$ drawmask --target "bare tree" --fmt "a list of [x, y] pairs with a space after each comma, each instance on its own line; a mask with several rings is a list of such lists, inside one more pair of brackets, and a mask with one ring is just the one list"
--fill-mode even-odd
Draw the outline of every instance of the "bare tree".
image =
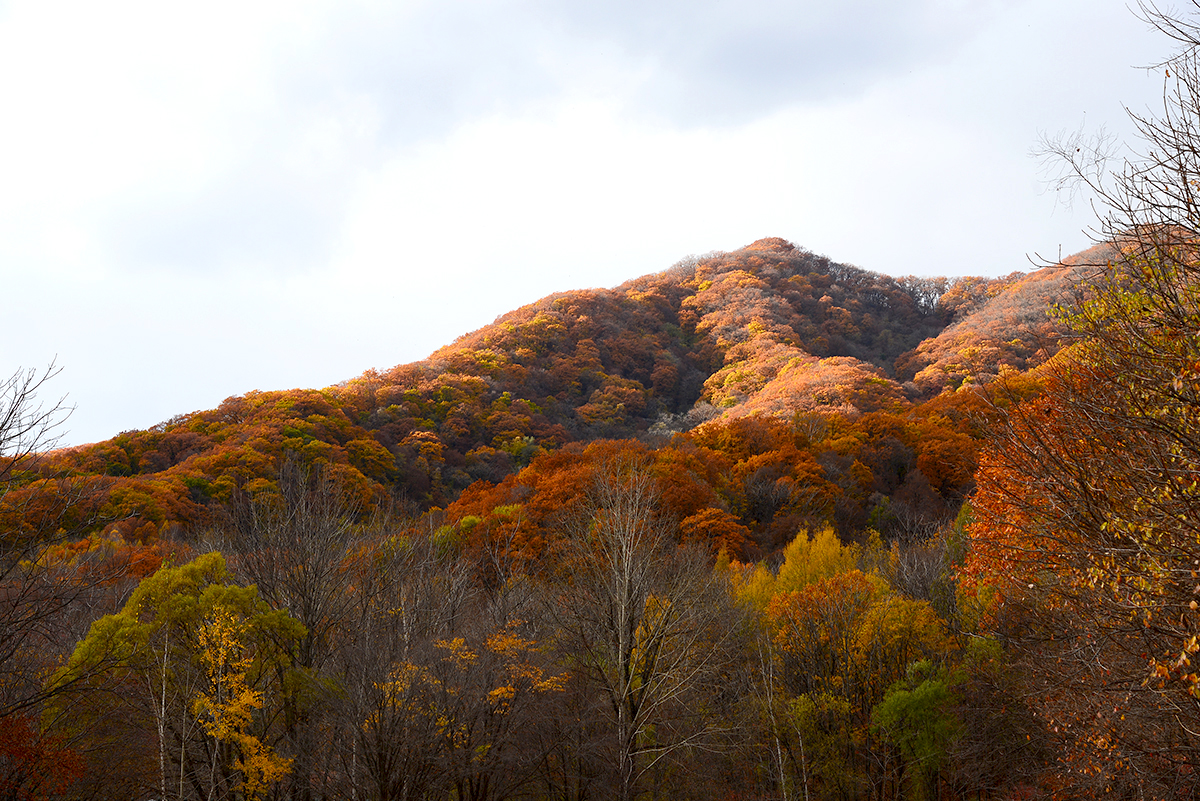
[[[1149, 69], [1162, 70], [1164, 81], [1160, 112], [1125, 110], [1142, 145], [1121, 159], [1116, 138], [1102, 128], [1091, 134], [1081, 131], [1044, 138], [1036, 153], [1042, 160], [1050, 187], [1071, 198], [1088, 193], [1096, 199], [1099, 215], [1095, 234], [1098, 241], [1118, 244], [1128, 254], [1157, 259], [1188, 241], [1193, 245], [1200, 226], [1200, 22], [1196, 19], [1200, 3], [1191, 0], [1192, 14], [1161, 8], [1152, 0], [1138, 2], [1141, 19], [1168, 37], [1177, 46], [1174, 53]], [[1183, 258], [1179, 266], [1192, 259]], [[1095, 266], [1107, 269], [1107, 263]]]
[[466, 565], [458, 560], [440, 559], [430, 538], [409, 533], [379, 538], [371, 547], [371, 558], [357, 564], [355, 582], [358, 617], [343, 631], [344, 638], [337, 652], [334, 673], [342, 690], [335, 702], [338, 735], [332, 745], [342, 774], [338, 797], [384, 801], [414, 801], [449, 791], [439, 770], [439, 727], [436, 708], [429, 702], [436, 689], [429, 667], [440, 657], [435, 642], [450, 636], [471, 592]]
[[67, 406], [65, 396], [52, 403], [39, 400], [38, 394], [48, 382], [62, 371], [52, 362], [43, 372], [33, 369], [19, 369], [0, 384], [0, 493], [6, 492], [12, 477], [21, 470], [29, 468], [38, 454], [53, 448], [59, 440], [61, 427], [73, 409]]
[[1062, 731], [1060, 762], [1079, 796], [1123, 791], [1141, 796], [1182, 797], [1199, 791], [1192, 767], [1200, 754], [1200, 738], [1193, 723], [1200, 709], [1195, 691], [1200, 675], [1191, 665], [1198, 643], [1197, 590], [1200, 446], [1200, 207], [1200, 4], [1192, 1], [1188, 14], [1143, 1], [1140, 16], [1174, 42], [1175, 52], [1154, 67], [1163, 77], [1162, 105], [1146, 112], [1128, 111], [1140, 141], [1125, 159], [1116, 159], [1106, 136], [1061, 138], [1049, 144], [1046, 155], [1061, 167], [1058, 187], [1089, 190], [1101, 212], [1094, 235], [1111, 244], [1062, 316], [1077, 344], [1047, 374], [1044, 395], [998, 414], [994, 443], [982, 461], [972, 559], [983, 565], [991, 555], [1008, 600], [999, 627], [1021, 651], [1043, 715]]
[[714, 706], [721, 693], [721, 675], [731, 660], [732, 632], [728, 592], [702, 552], [675, 544], [672, 522], [661, 514], [653, 480], [635, 462], [621, 461], [609, 464], [591, 488], [587, 515], [571, 530], [564, 569], [568, 572], [551, 597], [551, 611], [561, 630], [568, 664], [587, 678], [604, 704], [608, 725], [604, 744], [616, 797], [624, 801], [635, 798], [648, 775], [667, 760], [689, 749], [719, 749], [728, 730]]
[[[93, 521], [93, 516], [71, 517], [96, 491], [92, 482], [58, 477], [48, 479], [39, 473], [43, 455], [58, 444], [61, 427], [71, 412], [64, 397], [52, 402], [42, 401], [38, 396], [61, 370], [52, 362], [44, 371], [20, 369], [0, 383], [0, 510], [6, 523], [0, 534], [0, 719], [16, 714], [31, 714], [46, 698], [42, 680], [46, 666], [58, 658], [80, 626], [73, 616], [77, 602], [89, 596], [101, 581], [112, 580], [111, 569], [92, 565], [80, 569], [49, 564], [36, 557], [47, 545], [79, 534], [82, 527]], [[28, 497], [20, 488], [32, 483], [43, 484], [36, 509], [27, 507]]]
[[79, 739], [57, 736], [48, 702], [60, 695], [89, 692], [93, 674], [80, 673], [70, 680], [47, 684], [49, 673], [64, 661], [94, 618], [115, 604], [123, 588], [124, 567], [116, 560], [87, 558], [65, 561], [48, 556], [50, 546], [81, 537], [105, 522], [99, 511], [106, 487], [104, 479], [59, 473], [47, 455], [59, 445], [63, 425], [72, 411], [63, 395], [49, 401], [44, 395], [61, 370], [53, 361], [44, 370], [18, 369], [0, 383], [0, 728], [3, 734], [3, 786], [15, 796], [36, 795], [61, 778], [64, 783], [78, 761]]

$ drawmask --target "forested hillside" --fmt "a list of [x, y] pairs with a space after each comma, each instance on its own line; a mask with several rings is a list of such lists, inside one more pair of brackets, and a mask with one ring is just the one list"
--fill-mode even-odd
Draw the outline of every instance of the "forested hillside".
[[[793, 445], [812, 459], [821, 501], [808, 510], [784, 496], [768, 504], [746, 499], [746, 480], [725, 479], [725, 503], [769, 550], [780, 538], [768, 533], [778, 510], [791, 509], [794, 520], [835, 518], [843, 537], [860, 537], [869, 516], [897, 494], [924, 519], [951, 514], [969, 488], [974, 455], [961, 408], [975, 401], [937, 393], [994, 377], [1003, 364], [1022, 370], [1042, 362], [1057, 348], [1057, 332], [1045, 311], [1069, 283], [1070, 271], [1055, 266], [1018, 279], [896, 279], [828, 261], [777, 239], [764, 239], [736, 252], [688, 259], [668, 270], [611, 289], [563, 293], [524, 307], [436, 352], [426, 361], [368, 373], [329, 389], [256, 392], [230, 398], [215, 410], [185, 414], [147, 430], [126, 432], [108, 441], [56, 453], [4, 500], [0, 513], [7, 526], [32, 528], [26, 497], [54, 497], [56, 476], [89, 477], [88, 509], [94, 520], [107, 520], [129, 541], [148, 542], [177, 525], [185, 530], [211, 525], [235, 495], [273, 493], [282, 460], [321, 466], [354, 491], [365, 508], [402, 508], [411, 514], [449, 505], [474, 481], [501, 482], [545, 453], [598, 439], [635, 438], [651, 446], [667, 445], [671, 435], [708, 423], [700, 436], [710, 451], [727, 449], [721, 428], [811, 426], [833, 434], [803, 435]], [[789, 455], [771, 482], [804, 473]], [[945, 464], [934, 468], [929, 448], [946, 450]], [[765, 465], [773, 446], [762, 445], [755, 455]], [[760, 484], [767, 468], [759, 466], [750, 485]], [[724, 454], [733, 466], [745, 460], [737, 453]]]
[[[836, 262], [777, 237], [696, 257], [616, 287], [557, 293], [510, 312], [415, 363], [379, 367], [330, 387], [255, 391], [87, 446], [57, 448], [68, 411], [56, 364], [0, 375], [0, 801], [1078, 801], [1198, 799], [1200, 791], [1200, 521], [1200, 0], [1191, 15], [1139, 2], [1138, 15], [1169, 39], [1160, 109], [1129, 113], [1139, 141], [1118, 152], [1104, 130], [1042, 141], [1044, 171], [1061, 199], [1087, 197], [1098, 214], [1093, 247], [1055, 263], [994, 278], [974, 276], [965, 252], [961, 278], [895, 277]], [[941, 218], [913, 237], [946, 236]]]

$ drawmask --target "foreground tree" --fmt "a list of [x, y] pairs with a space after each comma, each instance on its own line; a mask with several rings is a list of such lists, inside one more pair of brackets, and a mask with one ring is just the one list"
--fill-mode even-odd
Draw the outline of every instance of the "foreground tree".
[[1128, 162], [1112, 179], [1093, 171], [1095, 154], [1074, 139], [1056, 147], [1071, 176], [1089, 186], [1108, 208], [1099, 230], [1113, 245], [1112, 256], [1060, 313], [1077, 342], [1048, 367], [1042, 397], [1010, 407], [981, 465], [970, 569], [1004, 594], [994, 623], [1025, 656], [1045, 716], [1065, 753], [1058, 781], [1078, 792], [1133, 791], [1153, 797], [1190, 795], [1199, 791], [1200, 738], [1192, 722], [1200, 712], [1200, 679], [1191, 662], [1200, 645], [1200, 381], [1200, 208], [1195, 190], [1200, 184], [1200, 26], [1194, 17], [1172, 16], [1143, 4], [1144, 15], [1182, 46], [1163, 66], [1167, 79], [1163, 108], [1157, 116], [1131, 115], [1146, 145], [1145, 156]]
[[46, 557], [45, 549], [78, 536], [95, 518], [95, 481], [52, 476], [44, 471], [43, 455], [58, 444], [61, 428], [71, 411], [63, 398], [48, 401], [42, 397], [60, 370], [53, 362], [45, 370], [21, 369], [0, 382], [0, 794], [18, 798], [65, 788], [80, 766], [64, 738], [47, 731], [41, 719], [43, 705], [62, 688], [47, 687], [44, 681], [88, 624], [87, 608], [100, 602], [110, 585], [122, 572], [119, 566], [92, 558], [64, 561]]
[[362, 510], [353, 492], [334, 472], [323, 466], [307, 467], [294, 458], [282, 460], [274, 489], [253, 498], [242, 492], [236, 495], [223, 526], [216, 535], [222, 552], [229, 557], [231, 569], [243, 583], [255, 585], [260, 596], [271, 608], [285, 610], [304, 627], [304, 633], [294, 644], [289, 663], [278, 663], [277, 669], [303, 678], [305, 684], [283, 698], [279, 748], [294, 761], [288, 777], [287, 797], [306, 800], [325, 793], [333, 756], [328, 740], [329, 721], [324, 717], [337, 690], [327, 679], [336, 672], [337, 651], [347, 645], [348, 633], [361, 623], [361, 611], [371, 604], [370, 588], [361, 582], [368, 526], [361, 524]]
[[[30, 657], [40, 651], [39, 645], [54, 640], [55, 613], [70, 599], [60, 598], [52, 578], [27, 566], [39, 545], [39, 538], [5, 527], [0, 538], [0, 584], [5, 590], [0, 596], [0, 720], [33, 710], [42, 698], [35, 665], [30, 665]], [[56, 432], [67, 414], [62, 400], [48, 406], [37, 399], [37, 393], [58, 371], [53, 364], [43, 373], [32, 370], [19, 370], [0, 384], [0, 505], [5, 502], [13, 489], [34, 472], [39, 452], [53, 447], [57, 440]]]
[[735, 623], [726, 586], [713, 571], [706, 551], [676, 544], [670, 519], [662, 517], [653, 481], [642, 462], [618, 459], [606, 465], [593, 483], [583, 517], [577, 522], [565, 547], [564, 576], [550, 602], [570, 669], [584, 677], [602, 703], [606, 729], [596, 746], [615, 798], [625, 801], [636, 798], [648, 777], [685, 752], [718, 748], [729, 733], [719, 707], [734, 652]]

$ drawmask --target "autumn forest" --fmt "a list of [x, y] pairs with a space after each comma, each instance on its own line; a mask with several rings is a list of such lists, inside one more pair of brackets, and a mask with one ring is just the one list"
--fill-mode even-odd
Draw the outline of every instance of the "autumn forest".
[[1182, 798], [1200, 795], [1200, 677], [1189, 661], [1200, 649], [1200, 217], [1192, 192], [1200, 179], [1200, 28], [1159, 16], [1182, 43], [1162, 112], [1134, 120], [1152, 155], [1104, 184], [1074, 142], [1048, 145], [1103, 210], [1094, 247], [1060, 262], [998, 278], [896, 278], [830, 260], [777, 237], [692, 258], [617, 287], [557, 293], [507, 314], [415, 363], [372, 371], [323, 389], [256, 391], [88, 446], [55, 448], [64, 411], [54, 367], [19, 370], [0, 384], [0, 799], [670, 800]]

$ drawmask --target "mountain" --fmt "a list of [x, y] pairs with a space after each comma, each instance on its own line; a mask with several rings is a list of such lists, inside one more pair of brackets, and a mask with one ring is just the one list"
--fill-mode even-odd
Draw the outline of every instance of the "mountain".
[[[504, 315], [416, 363], [367, 373], [326, 389], [255, 392], [229, 398], [214, 410], [185, 414], [144, 431], [125, 432], [108, 441], [55, 453], [0, 505], [7, 523], [33, 529], [24, 509], [66, 477], [93, 482], [95, 516], [128, 538], [154, 537], [170, 526], [201, 527], [235, 497], [276, 493], [280, 465], [287, 460], [324, 467], [364, 509], [398, 503], [415, 512], [450, 505], [477, 480], [499, 485], [562, 449], [578, 454], [598, 440], [636, 439], [655, 452], [685, 443], [726, 460], [726, 475], [705, 477], [713, 492], [709, 507], [732, 515], [767, 550], [778, 537], [764, 533], [806, 520], [835, 519], [844, 535], [886, 524], [895, 496], [928, 517], [950, 513], [970, 487], [973, 453], [961, 440], [972, 399], [949, 391], [996, 377], [1001, 367], [1028, 370], [1056, 352], [1059, 329], [1046, 310], [1076, 283], [1086, 259], [1000, 279], [897, 279], [833, 261], [771, 237], [736, 251], [689, 258], [668, 269], [615, 287], [558, 293]], [[819, 484], [821, 501], [797, 507], [793, 494]], [[768, 477], [778, 503], [747, 500]]]
[[[726, 410], [750, 399], [793, 360], [841, 357], [870, 375], [891, 376], [895, 359], [944, 327], [948, 319], [936, 304], [941, 283], [920, 279], [895, 280], [816, 256], [779, 239], [764, 239], [735, 252], [687, 260], [662, 273], [637, 279], [611, 290], [578, 291], [554, 295], [510, 313], [438, 351], [427, 360], [347, 382], [371, 394], [387, 437], [400, 442], [413, 431], [433, 430], [448, 448], [467, 454], [478, 448], [512, 449], [512, 443], [531, 436], [547, 446], [577, 439], [632, 436], [694, 410], [698, 401]], [[501, 400], [507, 411], [496, 420], [486, 407]]]

